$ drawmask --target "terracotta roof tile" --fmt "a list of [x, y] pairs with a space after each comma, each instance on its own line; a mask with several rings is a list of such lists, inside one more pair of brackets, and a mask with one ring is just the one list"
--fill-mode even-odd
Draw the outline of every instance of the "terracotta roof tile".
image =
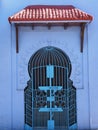
[[32, 6], [28, 6], [17, 13], [13, 15], [8, 18], [9, 20], [9, 22], [22, 22], [26, 21], [26, 22], [47, 21], [82, 21], [80, 20], [85, 21], [90, 21], [88, 22], [92, 21], [93, 17], [90, 15], [84, 12], [79, 9], [75, 8], [74, 6], [68, 5], [62, 6], [42, 5], [30, 5]]

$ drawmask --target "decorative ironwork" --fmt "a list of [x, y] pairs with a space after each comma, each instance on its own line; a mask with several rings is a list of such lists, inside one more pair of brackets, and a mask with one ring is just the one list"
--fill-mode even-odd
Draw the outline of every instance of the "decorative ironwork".
[[25, 95], [25, 130], [37, 130], [42, 128], [43, 130], [46, 129], [50, 130], [59, 129], [65, 130], [72, 129], [76, 130], [77, 128], [76, 106], [76, 90], [74, 86], [73, 87], [73, 82], [69, 79], [71, 72], [71, 63], [68, 56], [61, 50], [57, 48], [53, 47], [44, 47], [36, 52], [30, 59], [28, 67], [28, 71], [30, 76], [30, 80], [28, 81], [27, 86], [24, 91]]

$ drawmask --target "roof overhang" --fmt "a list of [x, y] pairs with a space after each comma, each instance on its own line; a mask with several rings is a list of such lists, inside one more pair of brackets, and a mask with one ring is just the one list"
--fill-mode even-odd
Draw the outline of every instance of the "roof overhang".
[[17, 13], [13, 15], [8, 18], [10, 24], [15, 24], [16, 30], [16, 52], [18, 52], [18, 27], [21, 26], [32, 26], [34, 29], [34, 26], [48, 26], [48, 29], [52, 28], [50, 27], [53, 26], [64, 26], [65, 29], [67, 25], [68, 26], [80, 26], [81, 28], [81, 44], [80, 49], [82, 53], [83, 51], [83, 45], [84, 33], [85, 25], [89, 23], [93, 20], [93, 17], [85, 12], [71, 5], [31, 5], [26, 7]]
[[10, 23], [24, 23], [22, 24], [27, 23], [38, 23], [36, 24], [41, 23], [88, 23], [92, 21], [88, 20], [76, 20], [78, 21], [74, 20], [76, 21], [72, 20], [71, 21], [69, 20], [67, 21], [13, 21]]

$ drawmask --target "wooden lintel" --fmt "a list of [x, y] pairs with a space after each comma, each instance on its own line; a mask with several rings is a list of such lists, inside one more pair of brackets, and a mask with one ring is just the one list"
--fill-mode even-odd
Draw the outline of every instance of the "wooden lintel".
[[18, 38], [18, 26], [15, 26], [16, 30], [16, 53], [20, 52], [19, 51]]
[[81, 33], [80, 31], [81, 35], [81, 40], [80, 38], [81, 41], [80, 48], [81, 54], [83, 52], [84, 40], [84, 35], [85, 27], [85, 23], [82, 23], [80, 27], [81, 27]]

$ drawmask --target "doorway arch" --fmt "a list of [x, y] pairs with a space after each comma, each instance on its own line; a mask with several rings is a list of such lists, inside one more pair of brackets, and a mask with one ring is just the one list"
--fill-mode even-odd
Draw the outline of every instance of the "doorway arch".
[[76, 89], [73, 85], [73, 83], [71, 79], [70, 78], [72, 67], [71, 62], [68, 56], [65, 52], [58, 48], [51, 46], [47, 46], [40, 49], [32, 55], [29, 61], [28, 66], [28, 71], [30, 78], [31, 79], [27, 82], [27, 86], [24, 90], [25, 110], [25, 130], [34, 130], [47, 129], [51, 130], [58, 129], [66, 130], [71, 129], [77, 129], [77, 121], [76, 102]]

